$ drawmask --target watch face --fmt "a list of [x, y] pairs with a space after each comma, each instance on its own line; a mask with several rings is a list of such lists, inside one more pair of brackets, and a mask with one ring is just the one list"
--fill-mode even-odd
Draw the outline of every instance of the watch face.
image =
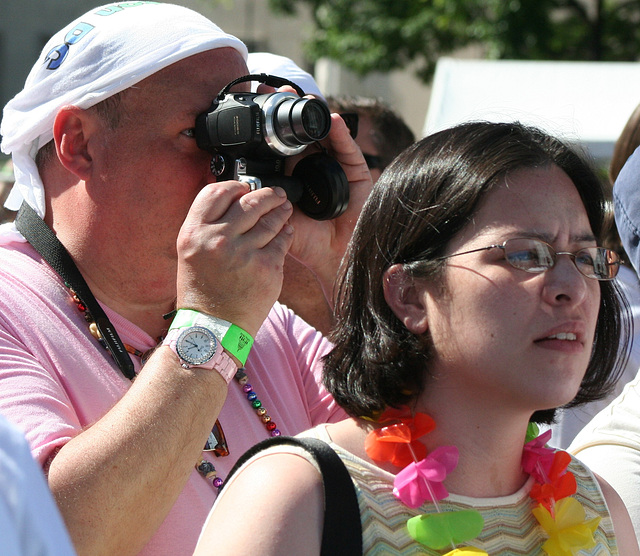
[[217, 347], [217, 340], [214, 334], [206, 328], [197, 326], [193, 326], [183, 331], [178, 338], [176, 345], [176, 350], [180, 358], [190, 365], [200, 365], [210, 360], [215, 354]]

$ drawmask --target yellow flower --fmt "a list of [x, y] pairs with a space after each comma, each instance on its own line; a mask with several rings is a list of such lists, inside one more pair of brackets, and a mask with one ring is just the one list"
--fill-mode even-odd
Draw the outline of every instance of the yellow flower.
[[458, 548], [445, 554], [444, 556], [469, 556], [480, 555], [489, 556], [488, 553], [482, 550], [470, 546], [466, 547]]
[[585, 511], [581, 504], [573, 498], [564, 498], [556, 503], [555, 508], [556, 518], [552, 517], [548, 510], [541, 505], [535, 508], [532, 512], [549, 537], [542, 548], [550, 556], [573, 556], [580, 550], [593, 548], [596, 544], [593, 535], [600, 521], [599, 517], [585, 521]]

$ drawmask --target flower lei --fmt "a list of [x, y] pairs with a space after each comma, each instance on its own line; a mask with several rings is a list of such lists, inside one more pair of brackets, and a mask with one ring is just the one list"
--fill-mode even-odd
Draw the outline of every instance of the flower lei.
[[[442, 446], [429, 453], [418, 439], [435, 429], [435, 421], [424, 413], [411, 414], [405, 410], [390, 409], [384, 412], [378, 421], [384, 426], [369, 433], [365, 442], [365, 449], [370, 458], [378, 462], [390, 462], [395, 466], [404, 468], [395, 476], [393, 494], [408, 507], [416, 508], [428, 501], [433, 502], [436, 512], [410, 518], [406, 523], [410, 536], [419, 543], [436, 550], [443, 550], [449, 546], [453, 549], [443, 556], [489, 555], [484, 551], [471, 546], [456, 547], [477, 537], [484, 526], [484, 520], [477, 510], [441, 511], [438, 501], [446, 498], [449, 494], [442, 483], [458, 463], [458, 449], [454, 446]], [[552, 449], [546, 445], [551, 436], [550, 430], [540, 435], [537, 425], [531, 423], [528, 429], [522, 457], [522, 469], [536, 480], [529, 495], [537, 504], [531, 511], [548, 536], [541, 549], [549, 556], [574, 556], [578, 551], [596, 546], [593, 536], [601, 518], [585, 520], [585, 510], [579, 502], [571, 497], [577, 490], [575, 477], [567, 468], [572, 458], [565, 451]]]

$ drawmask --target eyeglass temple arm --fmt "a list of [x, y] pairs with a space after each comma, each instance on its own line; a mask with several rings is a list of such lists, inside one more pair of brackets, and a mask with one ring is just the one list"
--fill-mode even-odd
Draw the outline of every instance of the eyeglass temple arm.
[[496, 244], [485, 247], [479, 248], [467, 251], [439, 257], [434, 260], [443, 260], [461, 255], [469, 254], [471, 253], [483, 251], [496, 248], [499, 248], [504, 250], [504, 246]]

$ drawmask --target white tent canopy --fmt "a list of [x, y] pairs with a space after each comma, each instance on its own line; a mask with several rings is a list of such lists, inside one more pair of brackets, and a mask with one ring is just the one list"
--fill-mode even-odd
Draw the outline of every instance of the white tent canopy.
[[503, 122], [516, 120], [539, 127], [563, 139], [580, 143], [585, 146], [596, 160], [602, 161], [610, 158], [614, 144], [631, 114], [640, 102], [640, 64], [631, 62], [567, 62], [466, 60], [443, 58], [437, 64], [430, 101], [424, 128], [425, 135], [465, 121], [484, 120]]

